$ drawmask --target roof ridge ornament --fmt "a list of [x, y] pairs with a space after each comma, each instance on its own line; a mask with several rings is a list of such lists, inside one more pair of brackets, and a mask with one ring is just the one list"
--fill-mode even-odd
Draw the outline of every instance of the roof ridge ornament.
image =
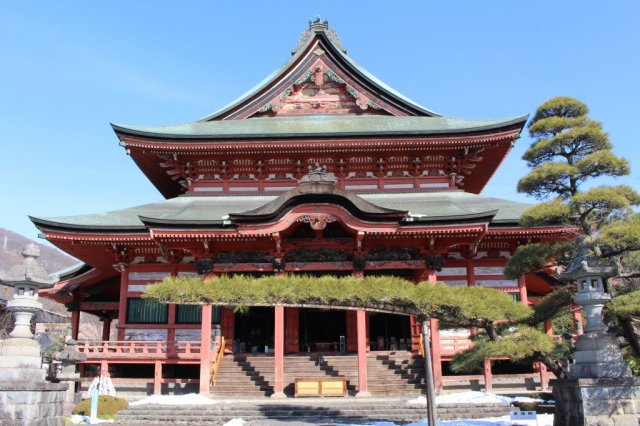
[[324, 32], [327, 37], [332, 44], [346, 55], [347, 54], [347, 50], [342, 44], [335, 30], [330, 28], [328, 19], [322, 20], [319, 14], [315, 20], [309, 19], [309, 28], [304, 30], [301, 34], [295, 47], [290, 54], [294, 55], [312, 38], [314, 34]]
[[320, 166], [318, 162], [313, 166], [309, 165], [308, 173], [299, 180], [299, 184], [316, 183], [326, 184], [330, 184], [334, 185], [338, 182], [336, 176], [332, 173], [327, 173], [327, 166]]

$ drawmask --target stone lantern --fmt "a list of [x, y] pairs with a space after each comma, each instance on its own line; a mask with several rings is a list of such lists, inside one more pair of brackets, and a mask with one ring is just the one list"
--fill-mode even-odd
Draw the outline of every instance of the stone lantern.
[[586, 324], [583, 335], [576, 341], [575, 363], [569, 365], [567, 371], [568, 379], [559, 379], [551, 381], [555, 403], [554, 426], [599, 425], [603, 426], [636, 425], [640, 414], [640, 379], [631, 376], [630, 369], [624, 360], [616, 339], [610, 334], [602, 319], [602, 310], [611, 297], [606, 290], [605, 284], [607, 279], [615, 275], [617, 271], [615, 267], [603, 263], [585, 247], [582, 252], [560, 276], [564, 280], [576, 282], [578, 293], [574, 298], [574, 302], [582, 307], [586, 316]]
[[30, 326], [32, 317], [43, 307], [38, 300], [38, 289], [52, 287], [59, 279], [49, 277], [45, 270], [37, 261], [40, 253], [37, 245], [29, 244], [24, 247], [22, 254], [24, 258], [21, 264], [13, 267], [5, 274], [0, 274], [0, 283], [14, 288], [13, 299], [8, 302], [7, 309], [14, 315], [15, 325], [8, 339], [0, 341], [0, 412], [3, 416], [2, 424], [21, 425], [63, 425], [65, 392], [69, 386], [64, 383], [49, 383], [44, 380], [41, 365], [40, 346], [33, 338]]
[[0, 379], [4, 380], [37, 381], [42, 381], [40, 345], [33, 339], [34, 335], [31, 331], [31, 321], [33, 316], [41, 310], [42, 305], [38, 300], [38, 292], [40, 288], [50, 288], [58, 281], [57, 277], [50, 277], [37, 261], [40, 253], [38, 245], [28, 243], [24, 248], [22, 254], [24, 258], [21, 264], [13, 267], [5, 274], [0, 275], [0, 283], [14, 288], [13, 299], [7, 303], [7, 309], [12, 313], [15, 320], [15, 328], [9, 333], [10, 338], [0, 342]]
[[608, 332], [608, 328], [602, 318], [602, 311], [607, 302], [611, 300], [611, 295], [605, 290], [605, 283], [607, 279], [617, 274], [617, 269], [613, 266], [603, 264], [600, 259], [586, 251], [574, 260], [564, 272], [559, 274], [562, 279], [576, 282], [578, 294], [574, 298], [574, 302], [584, 310], [586, 318], [586, 324], [583, 335], [579, 336], [576, 343], [575, 362], [569, 366], [568, 375], [570, 379], [589, 378], [608, 378], [631, 377], [631, 370], [624, 361], [616, 339]]

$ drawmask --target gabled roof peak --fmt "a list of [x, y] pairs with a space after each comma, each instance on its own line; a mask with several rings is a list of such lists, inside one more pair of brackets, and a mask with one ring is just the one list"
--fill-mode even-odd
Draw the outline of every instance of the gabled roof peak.
[[346, 55], [347, 54], [347, 50], [342, 44], [335, 30], [329, 28], [329, 22], [326, 18], [323, 22], [319, 15], [315, 20], [309, 20], [309, 28], [304, 30], [300, 36], [296, 46], [290, 54], [295, 55], [308, 41], [314, 35], [318, 33], [324, 33], [331, 43], [342, 52]]

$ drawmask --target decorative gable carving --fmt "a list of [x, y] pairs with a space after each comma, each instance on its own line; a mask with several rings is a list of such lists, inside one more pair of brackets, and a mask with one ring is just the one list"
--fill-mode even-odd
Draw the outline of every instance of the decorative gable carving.
[[[318, 59], [314, 64], [295, 81], [293, 85], [281, 92], [261, 107], [253, 117], [298, 115], [323, 114], [390, 115], [382, 107], [362, 91], [355, 88], [327, 66], [322, 60]], [[318, 52], [319, 56], [324, 52]]]

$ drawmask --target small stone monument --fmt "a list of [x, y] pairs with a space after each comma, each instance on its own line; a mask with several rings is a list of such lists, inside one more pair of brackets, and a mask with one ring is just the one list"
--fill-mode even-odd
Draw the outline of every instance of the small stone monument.
[[67, 384], [45, 382], [39, 343], [33, 339], [34, 335], [31, 331], [31, 319], [43, 306], [38, 300], [38, 289], [52, 287], [58, 280], [54, 277], [50, 277], [37, 261], [39, 254], [39, 247], [34, 244], [29, 244], [24, 247], [22, 254], [24, 259], [21, 264], [11, 268], [7, 274], [0, 275], [0, 283], [14, 288], [13, 299], [7, 303], [7, 309], [14, 315], [15, 325], [7, 340], [0, 341], [0, 416], [3, 420], [3, 425], [63, 425], [63, 406], [64, 396]]
[[555, 380], [551, 382], [556, 403], [554, 426], [611, 425], [621, 426], [628, 425], [637, 426], [640, 415], [640, 379], [632, 377], [629, 366], [625, 363], [615, 337], [608, 332], [608, 328], [602, 318], [602, 310], [611, 298], [605, 287], [607, 279], [616, 275], [617, 269], [613, 266], [605, 264], [585, 247], [582, 252], [560, 275], [563, 280], [576, 282], [578, 293], [573, 300], [585, 310], [586, 322], [583, 335], [578, 337], [576, 344], [575, 362], [568, 366], [568, 380]]
[[65, 412], [71, 412], [74, 405], [75, 389], [75, 383], [80, 379], [80, 374], [76, 372], [76, 363], [86, 360], [87, 355], [76, 350], [77, 342], [72, 339], [68, 339], [63, 350], [53, 354], [52, 358], [62, 364], [62, 368], [61, 372], [57, 374], [57, 379], [64, 383], [68, 383], [68, 388], [65, 397]]

